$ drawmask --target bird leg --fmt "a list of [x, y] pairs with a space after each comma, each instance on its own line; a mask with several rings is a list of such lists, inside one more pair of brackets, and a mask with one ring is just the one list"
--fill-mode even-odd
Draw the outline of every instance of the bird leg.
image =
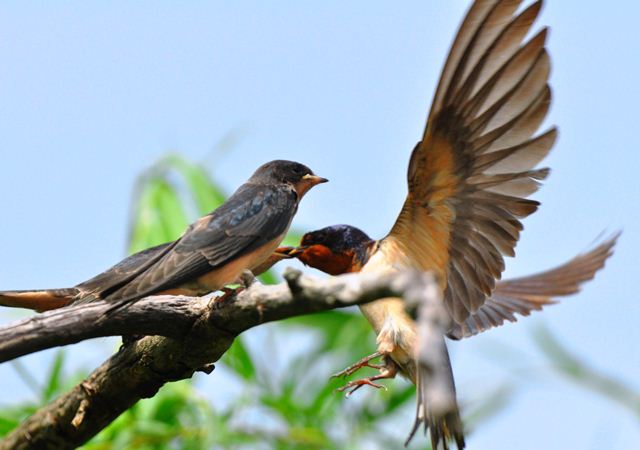
[[367, 367], [379, 370], [383, 368], [385, 365], [372, 364], [370, 361], [384, 355], [380, 352], [376, 352], [361, 359], [354, 364], [339, 372], [332, 375], [331, 378], [346, 377], [351, 375], [363, 368]]
[[228, 287], [224, 287], [219, 290], [223, 292], [223, 294], [215, 298], [215, 304], [219, 306], [226, 302], [233, 297], [237, 296], [239, 293], [248, 288], [257, 281], [253, 273], [249, 270], [244, 270], [237, 280], [232, 284], [236, 284], [240, 286], [234, 288]]
[[[351, 381], [336, 390], [339, 392], [347, 391], [344, 397], [348, 398], [356, 391], [365, 385], [373, 387], [378, 389], [383, 388], [386, 390], [385, 386], [375, 382], [375, 381], [383, 379], [394, 379], [398, 372], [398, 366], [390, 359], [384, 357], [384, 364], [380, 365], [370, 365], [367, 360], [361, 367], [373, 367], [378, 369], [380, 373], [374, 376]], [[355, 373], [359, 368], [352, 371], [351, 373]], [[365, 357], [363, 360], [359, 361], [356, 365], [366, 359]], [[352, 366], [345, 371], [347, 371], [355, 366]]]
[[214, 307], [219, 308], [224, 304], [228, 302], [241, 292], [246, 289], [243, 285], [235, 288], [229, 287], [224, 287], [219, 290], [224, 294], [218, 296], [214, 298]]

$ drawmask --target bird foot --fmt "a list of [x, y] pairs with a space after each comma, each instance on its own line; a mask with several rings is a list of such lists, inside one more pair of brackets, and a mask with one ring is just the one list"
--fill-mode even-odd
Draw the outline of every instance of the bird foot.
[[339, 372], [332, 375], [331, 378], [344, 377], [350, 376], [365, 367], [367, 367], [379, 370], [383, 369], [386, 366], [383, 364], [380, 365], [376, 364], [372, 364], [370, 361], [384, 355], [380, 352], [376, 352], [363, 358], [354, 364]]
[[379, 384], [374, 382], [374, 380], [379, 379], [378, 376], [373, 376], [375, 377], [366, 378], [350, 381], [346, 385], [341, 387], [337, 389], [337, 392], [342, 392], [347, 391], [344, 398], [349, 398], [353, 393], [359, 389], [364, 386], [370, 386], [378, 389], [382, 388], [387, 390], [386, 386]]
[[398, 371], [396, 364], [389, 360], [386, 360], [384, 365], [377, 366], [380, 373], [374, 376], [351, 381], [344, 386], [336, 390], [339, 392], [347, 391], [344, 398], [348, 398], [357, 390], [364, 386], [370, 386], [378, 389], [383, 388], [387, 390], [386, 386], [374, 382], [378, 380], [395, 378]]
[[218, 308], [229, 301], [241, 292], [247, 288], [241, 286], [236, 288], [224, 287], [219, 290], [224, 293], [219, 296], [215, 297], [214, 303], [214, 307]]

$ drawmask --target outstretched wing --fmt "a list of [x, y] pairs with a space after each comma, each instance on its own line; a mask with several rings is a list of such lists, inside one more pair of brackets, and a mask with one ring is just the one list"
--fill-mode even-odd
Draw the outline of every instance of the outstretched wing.
[[297, 209], [297, 196], [293, 190], [283, 187], [270, 187], [245, 184], [219, 208], [190, 226], [186, 233], [159, 259], [146, 270], [117, 290], [107, 293], [106, 299], [125, 301], [135, 299], [180, 286], [257, 249], [285, 233]]
[[619, 233], [588, 252], [577, 256], [563, 265], [544, 272], [525, 277], [498, 282], [492, 295], [478, 310], [461, 324], [455, 324], [447, 335], [454, 339], [462, 339], [501, 325], [506, 321], [513, 322], [517, 320], [516, 314], [527, 317], [532, 311], [540, 310], [547, 305], [556, 303], [556, 297], [567, 296], [579, 292], [582, 284], [594, 278], [596, 272], [603, 268], [607, 259], [613, 254], [613, 249], [619, 236]]
[[541, 8], [541, 1], [536, 2], [520, 13], [515, 13], [522, 1], [508, 0], [477, 0], [470, 9], [455, 39], [442, 73], [422, 141], [413, 150], [408, 171], [409, 194], [394, 227], [382, 243], [421, 269], [435, 271], [440, 277], [447, 309], [455, 323], [462, 323], [480, 308], [491, 293], [504, 268], [503, 256], [512, 256], [522, 227], [520, 220], [537, 210], [538, 203], [526, 198], [538, 189], [540, 181], [547, 176], [549, 170], [534, 168], [548, 154], [556, 138], [555, 128], [534, 137], [549, 108], [552, 93], [547, 83], [550, 71], [550, 61], [545, 46], [547, 29], [524, 41]]

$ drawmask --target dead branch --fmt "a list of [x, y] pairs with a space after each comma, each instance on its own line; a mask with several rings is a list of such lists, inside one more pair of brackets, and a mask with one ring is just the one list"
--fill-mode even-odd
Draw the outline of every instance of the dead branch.
[[[302, 275], [299, 271], [289, 270], [285, 273], [286, 283], [269, 287], [256, 283], [237, 295], [227, 299], [160, 296], [143, 299], [106, 315], [112, 305], [104, 302], [74, 306], [41, 314], [0, 328], [0, 361], [5, 361], [44, 349], [73, 343], [100, 336], [147, 336], [124, 346], [77, 386], [38, 411], [0, 442], [0, 449], [53, 448], [74, 448], [86, 442], [139, 400], [151, 397], [167, 382], [190, 378], [196, 371], [211, 372], [214, 364], [230, 347], [235, 337], [244, 331], [260, 324], [295, 316], [363, 303], [390, 296], [410, 298], [413, 305], [440, 305], [438, 289], [427, 289], [434, 284], [431, 276], [416, 272], [405, 272], [393, 275], [365, 274], [352, 274], [326, 279], [318, 279]], [[437, 332], [441, 337], [445, 330], [436, 319]]]

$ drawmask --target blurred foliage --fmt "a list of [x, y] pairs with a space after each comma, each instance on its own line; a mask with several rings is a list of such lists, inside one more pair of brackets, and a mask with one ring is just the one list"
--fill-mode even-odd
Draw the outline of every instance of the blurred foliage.
[[[271, 327], [271, 334], [276, 327], [291, 336], [314, 330], [314, 344], [304, 354], [286, 363], [276, 375], [266, 363], [258, 364], [242, 337], [237, 339], [220, 362], [242, 382], [243, 391], [252, 393], [237, 399], [230, 409], [217, 411], [203, 407], [191, 387], [176, 391], [175, 386], [167, 386], [153, 399], [142, 402], [97, 437], [92, 442], [110, 442], [118, 436], [118, 448], [125, 444], [136, 448], [146, 444], [139, 439], [152, 430], [169, 433], [167, 426], [145, 426], [145, 430], [138, 429], [141, 423], [147, 423], [152, 415], [140, 416], [137, 410], [148, 403], [162, 402], [164, 395], [178, 396], [181, 392], [187, 398], [195, 395], [193, 406], [184, 401], [181, 405], [184, 410], [198, 409], [185, 415], [202, 420], [201, 431], [185, 435], [166, 435], [157, 442], [180, 440], [180, 447], [191, 447], [198, 438], [202, 449], [215, 444], [225, 449], [229, 445], [255, 447], [259, 443], [266, 448], [346, 448], [345, 443], [356, 449], [358, 441], [378, 428], [375, 423], [391, 414], [402, 405], [412, 403], [413, 386], [407, 385], [392, 392], [369, 397], [364, 401], [349, 406], [353, 409], [345, 421], [342, 397], [334, 392], [344, 381], [338, 380], [327, 381], [327, 375], [332, 368], [345, 366], [374, 349], [373, 334], [361, 315], [341, 312], [331, 312], [314, 316], [293, 319]], [[129, 250], [133, 252], [178, 238], [192, 221], [218, 207], [227, 196], [202, 166], [192, 163], [174, 154], [165, 157], [140, 176], [134, 192]], [[224, 425], [237, 422], [235, 417], [255, 414], [270, 418], [271, 427], [265, 428], [261, 425], [233, 428]], [[294, 245], [300, 242], [300, 233], [290, 232], [283, 245]], [[275, 283], [279, 279], [272, 271], [260, 277], [263, 283]], [[126, 422], [127, 433], [139, 441], [122, 441], [121, 424]], [[212, 429], [206, 425], [212, 423], [219, 424]], [[330, 362], [322, 355], [331, 354]], [[181, 423], [177, 416], [173, 423]]]
[[160, 160], [138, 178], [134, 191], [132, 202], [129, 243], [129, 252], [133, 253], [178, 238], [195, 219], [212, 211], [224, 202], [226, 195], [203, 168], [175, 154], [170, 154]]
[[[354, 362], [375, 349], [373, 333], [361, 315], [343, 311], [334, 311], [289, 320], [260, 327], [260, 340], [251, 347], [246, 339], [238, 339], [222, 359], [212, 377], [220, 376], [220, 371], [229, 373], [239, 392], [230, 392], [228, 404], [212, 405], [197, 389], [192, 380], [167, 384], [153, 398], [140, 401], [83, 447], [89, 449], [264, 449], [399, 449], [411, 424], [414, 401], [414, 386], [405, 381], [395, 380], [392, 389], [362, 392], [347, 401], [335, 391], [345, 380], [327, 379], [329, 374]], [[226, 194], [202, 167], [171, 153], [140, 176], [135, 189], [132, 204], [129, 251], [133, 252], [177, 238], [194, 219], [213, 210], [223, 202]], [[559, 372], [588, 388], [624, 405], [640, 415], [639, 396], [621, 383], [590, 369], [560, 345], [547, 331], [538, 333], [536, 339], [541, 349]], [[18, 374], [33, 391], [35, 399], [18, 406], [0, 406], [0, 436], [6, 434], [39, 407], [79, 382], [87, 374], [65, 372], [65, 352], [59, 351], [54, 358], [45, 381], [40, 385], [19, 360], [12, 363]], [[498, 386], [497, 390], [467, 409], [464, 420], [469, 431], [502, 410], [512, 397], [513, 386]], [[293, 232], [287, 237], [286, 245], [298, 244], [301, 234]], [[261, 278], [264, 283], [277, 283], [278, 277], [270, 271]], [[285, 356], [277, 350], [285, 346], [299, 350]], [[411, 445], [415, 448], [425, 448], [425, 440], [418, 438]]]
[[64, 373], [65, 358], [66, 359], [64, 350], [59, 350], [55, 355], [42, 384], [40, 384], [27, 368], [23, 366], [20, 360], [15, 360], [10, 362], [17, 373], [29, 388], [34, 396], [34, 400], [15, 406], [0, 405], [0, 436], [3, 436], [9, 432], [21, 422], [32, 414], [41, 406], [47, 404], [61, 393], [70, 389], [81, 381], [87, 374], [83, 372], [79, 372], [74, 374]]

